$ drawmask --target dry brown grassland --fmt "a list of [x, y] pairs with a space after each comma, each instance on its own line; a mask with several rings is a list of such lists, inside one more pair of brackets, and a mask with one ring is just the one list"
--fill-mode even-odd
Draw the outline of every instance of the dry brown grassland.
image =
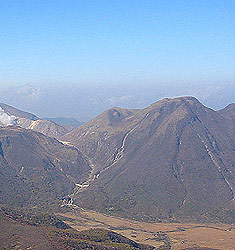
[[173, 250], [178, 250], [193, 247], [205, 247], [224, 250], [235, 250], [235, 227], [227, 224], [212, 224], [170, 223], [148, 223], [125, 219], [106, 215], [92, 211], [86, 210], [74, 210], [74, 212], [61, 213], [59, 214], [67, 224], [78, 230], [83, 230], [93, 228], [99, 228], [108, 229], [121, 234], [139, 243], [151, 245], [157, 248], [164, 245], [168, 240], [168, 242]]

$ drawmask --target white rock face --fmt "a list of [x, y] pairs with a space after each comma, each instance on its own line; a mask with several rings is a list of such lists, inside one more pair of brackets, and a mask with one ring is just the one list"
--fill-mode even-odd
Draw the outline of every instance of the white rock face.
[[7, 113], [0, 107], [0, 124], [2, 124], [4, 126], [16, 125], [17, 122], [16, 121], [17, 117], [16, 117], [12, 115], [10, 115]]

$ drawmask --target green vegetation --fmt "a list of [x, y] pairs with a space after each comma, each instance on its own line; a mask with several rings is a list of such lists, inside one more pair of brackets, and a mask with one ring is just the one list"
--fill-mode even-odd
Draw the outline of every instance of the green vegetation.
[[22, 224], [25, 224], [33, 226], [40, 226], [53, 227], [61, 229], [69, 229], [70, 227], [65, 223], [61, 220], [55, 216], [48, 213], [45, 213], [37, 211], [33, 211], [29, 209], [28, 210], [22, 209], [16, 208], [18, 209], [14, 209], [4, 206], [0, 206], [0, 215], [6, 217], [11, 220], [18, 222]]
[[146, 250], [155, 249], [152, 247], [139, 244], [125, 237], [113, 232], [101, 229], [92, 229], [80, 232], [76, 232], [73, 230], [55, 230], [51, 231], [49, 235], [54, 241], [58, 241], [60, 243], [66, 244], [69, 248], [74, 249], [105, 249], [128, 250], [133, 250], [137, 249]]
[[[18, 243], [23, 248], [27, 246], [23, 244], [28, 244], [29, 240], [34, 244], [34, 249], [39, 249], [39, 245], [42, 243], [39, 238], [39, 242], [35, 243], [35, 240], [30, 238], [35, 237], [41, 233], [42, 237], [41, 241], [46, 241], [49, 244], [48, 249], [88, 249], [107, 250], [111, 249], [122, 250], [150, 250], [154, 247], [137, 243], [121, 235], [111, 231], [100, 229], [93, 229], [79, 232], [72, 228], [55, 216], [47, 213], [43, 213], [30, 210], [16, 209], [8, 208], [10, 207], [0, 206], [0, 225], [3, 230], [8, 233], [3, 234], [0, 238], [0, 245], [5, 249], [9, 249], [9, 246], [13, 246], [15, 243], [13, 238], [9, 241], [13, 235], [17, 235], [19, 230], [26, 233], [20, 235], [22, 240]], [[5, 240], [9, 242], [7, 246]]]

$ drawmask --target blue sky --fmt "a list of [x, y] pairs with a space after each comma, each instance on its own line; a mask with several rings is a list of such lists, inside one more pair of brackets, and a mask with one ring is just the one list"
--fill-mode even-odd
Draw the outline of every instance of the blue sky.
[[[0, 94], [1, 100], [13, 105], [35, 112], [39, 115], [53, 116], [62, 115], [75, 116], [82, 119], [88, 119], [113, 104], [128, 107], [142, 107], [164, 96], [170, 96], [190, 94], [202, 99], [208, 105], [218, 108], [235, 99], [235, 0], [219, 1], [215, 0], [167, 1], [157, 0], [153, 1], [103, 0], [105, 1], [61, 0], [0, 0], [0, 83], [1, 87]], [[48, 99], [59, 105], [63, 99], [63, 110], [49, 107], [50, 103]], [[219, 103], [210, 97], [216, 93], [224, 93]], [[76, 105], [84, 109], [81, 111], [71, 110], [71, 105]], [[94, 100], [84, 106], [84, 101], [89, 99]], [[35, 94], [30, 94], [28, 99], [23, 98], [27, 92]], [[45, 108], [37, 107], [43, 100]]]

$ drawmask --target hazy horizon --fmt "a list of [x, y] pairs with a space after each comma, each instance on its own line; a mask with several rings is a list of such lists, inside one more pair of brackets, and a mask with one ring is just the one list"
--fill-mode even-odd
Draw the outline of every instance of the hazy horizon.
[[191, 95], [196, 97], [204, 104], [214, 109], [220, 109], [235, 100], [235, 28], [235, 2], [231, 0], [225, 1], [169, 1], [111, 1], [53, 1], [1, 0], [0, 5], [0, 26], [1, 30], [0, 43], [0, 74], [0, 101], [35, 114], [40, 117], [55, 117], [60, 116], [73, 117], [83, 121], [87, 121], [106, 109], [116, 105], [125, 108], [143, 108], [164, 97], [169, 97]]
[[233, 85], [219, 86], [221, 85], [201, 86], [197, 85], [178, 89], [178, 85], [172, 86], [136, 86], [134, 87], [128, 86], [120, 88], [117, 86], [100, 86], [96, 88], [86, 86], [82, 87], [72, 86], [65, 88], [61, 87], [57, 88], [48, 87], [40, 88], [33, 87], [29, 85], [25, 85], [23, 86], [17, 86], [1, 89], [0, 94], [0, 102], [2, 102], [15, 107], [24, 111], [30, 112], [40, 117], [60, 117], [75, 118], [81, 121], [88, 121], [105, 110], [112, 107], [130, 108], [144, 108], [161, 99], [166, 97], [173, 98], [179, 96], [194, 96], [205, 105], [213, 109], [218, 110], [223, 108], [229, 104], [234, 102], [235, 88]]

